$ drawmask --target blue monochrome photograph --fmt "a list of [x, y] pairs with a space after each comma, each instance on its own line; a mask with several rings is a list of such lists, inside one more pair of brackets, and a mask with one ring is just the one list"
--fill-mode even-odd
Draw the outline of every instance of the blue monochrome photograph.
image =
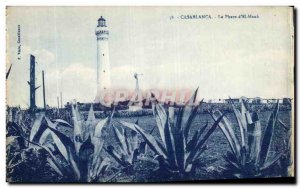
[[163, 6], [141, 7], [135, 6], [91, 6], [79, 7], [7, 6], [6, 14], [6, 181], [10, 183], [193, 183], [244, 182], [252, 183], [267, 182], [295, 182], [295, 154], [294, 37], [294, 7], [237, 7]]

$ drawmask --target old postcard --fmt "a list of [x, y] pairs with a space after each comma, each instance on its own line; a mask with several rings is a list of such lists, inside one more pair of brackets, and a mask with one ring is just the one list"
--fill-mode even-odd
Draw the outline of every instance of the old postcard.
[[71, 182], [98, 183], [127, 182], [139, 183], [164, 182], [240, 182], [281, 181], [290, 182], [294, 181], [294, 39], [294, 7], [19, 7], [13, 6], [6, 9], [7, 65], [6, 84], [7, 89], [6, 124], [7, 181], [12, 183]]

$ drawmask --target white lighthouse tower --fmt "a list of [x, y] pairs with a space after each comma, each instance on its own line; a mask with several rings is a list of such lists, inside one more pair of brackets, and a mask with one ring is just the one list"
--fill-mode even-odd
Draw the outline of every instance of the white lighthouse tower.
[[103, 95], [104, 91], [109, 90], [111, 85], [110, 74], [109, 52], [108, 42], [109, 34], [109, 30], [106, 24], [106, 20], [101, 16], [98, 20], [98, 24], [95, 30], [95, 33], [97, 37], [97, 93], [96, 100]]

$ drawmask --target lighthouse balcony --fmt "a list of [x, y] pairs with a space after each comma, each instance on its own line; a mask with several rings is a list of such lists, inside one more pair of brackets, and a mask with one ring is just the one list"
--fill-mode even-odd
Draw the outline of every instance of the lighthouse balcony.
[[97, 38], [108, 38], [109, 34], [109, 31], [107, 30], [100, 29], [96, 29], [95, 33], [97, 36]]
[[109, 35], [109, 31], [107, 30], [97, 30], [96, 28], [96, 35], [100, 34], [104, 34]]

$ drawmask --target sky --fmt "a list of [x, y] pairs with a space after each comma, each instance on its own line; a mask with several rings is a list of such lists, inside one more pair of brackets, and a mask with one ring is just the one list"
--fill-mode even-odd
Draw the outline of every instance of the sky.
[[[135, 81], [133, 76], [135, 72], [143, 74], [140, 81], [142, 89], [166, 89], [170, 90], [187, 89], [196, 89], [199, 85], [199, 94], [201, 98], [212, 99], [247, 96], [252, 97], [272, 98], [293, 97], [293, 82], [292, 19], [290, 9], [283, 7], [232, 7], [120, 7], [7, 7], [7, 68], [13, 63], [11, 72], [7, 81], [7, 105], [29, 107], [29, 87], [27, 83], [29, 79], [29, 53], [36, 56], [36, 86], [42, 85], [42, 70], [45, 70], [46, 95], [47, 103], [51, 106], [56, 106], [58, 93], [63, 92], [63, 102], [65, 103], [74, 99], [81, 102], [92, 102], [96, 95], [96, 73], [97, 51], [95, 29], [97, 25], [97, 20], [101, 15], [105, 18], [110, 31], [109, 42], [109, 51], [111, 71], [111, 84], [116, 89], [134, 89]], [[242, 14], [251, 14], [260, 17], [250, 19], [218, 18], [226, 15], [233, 16]], [[181, 19], [188, 15], [210, 15], [213, 19]], [[42, 107], [42, 89], [38, 89], [36, 95], [37, 105]], [[21, 43], [21, 56], [17, 55], [17, 49]], [[18, 42], [18, 24], [20, 28], [20, 44]]]

